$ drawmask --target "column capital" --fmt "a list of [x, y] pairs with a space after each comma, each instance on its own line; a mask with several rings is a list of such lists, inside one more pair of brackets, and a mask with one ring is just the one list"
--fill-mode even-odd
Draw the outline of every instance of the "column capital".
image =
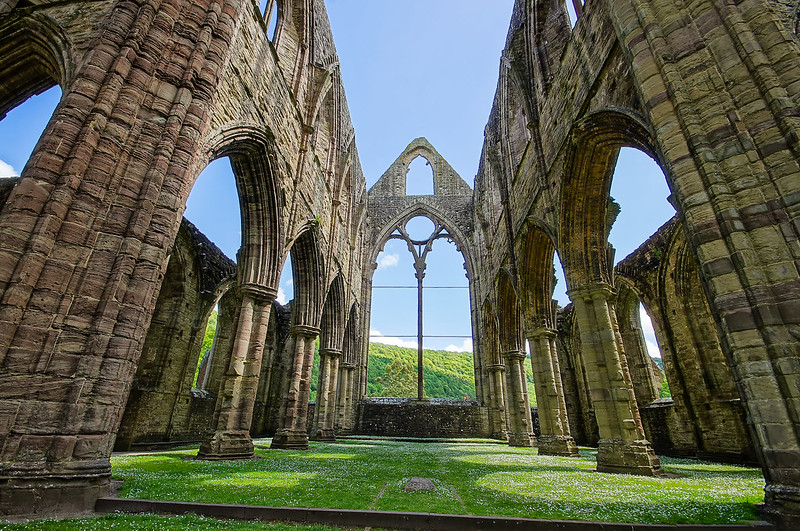
[[502, 364], [490, 364], [492, 365], [487, 365], [487, 370], [489, 373], [504, 372], [506, 367]]
[[333, 358], [337, 358], [341, 356], [342, 352], [340, 349], [332, 348], [320, 348], [319, 350], [320, 356], [327, 356]]
[[532, 341], [544, 338], [551, 339], [557, 336], [557, 331], [548, 327], [538, 327], [536, 328], [531, 328], [526, 330], [525, 333], [527, 339]]
[[501, 357], [507, 360], [512, 361], [517, 361], [524, 360], [527, 356], [525, 352], [517, 350], [508, 350], [510, 351], [505, 351], [501, 353]]
[[250, 297], [259, 302], [270, 303], [277, 297], [277, 290], [273, 288], [252, 283], [243, 283], [239, 285], [239, 290], [245, 295]]
[[591, 282], [577, 287], [568, 291], [567, 294], [573, 301], [577, 298], [586, 299], [592, 299], [599, 296], [607, 300], [616, 297], [616, 291], [613, 286], [605, 282], [599, 281], [601, 282]]
[[356, 364], [349, 362], [343, 362], [339, 364], [339, 369], [344, 369], [351, 370], [356, 368]]
[[296, 325], [292, 325], [289, 330], [290, 335], [298, 336], [299, 335], [311, 337], [312, 336], [318, 336], [320, 331], [318, 327], [307, 325], [300, 324]]

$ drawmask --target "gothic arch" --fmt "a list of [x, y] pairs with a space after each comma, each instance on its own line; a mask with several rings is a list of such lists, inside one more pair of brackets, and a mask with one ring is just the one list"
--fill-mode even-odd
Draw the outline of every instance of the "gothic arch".
[[0, 86], [0, 120], [9, 111], [33, 95], [41, 93], [57, 84], [65, 88], [72, 76], [74, 68], [72, 44], [60, 26], [49, 18], [40, 14], [32, 14], [0, 26], [0, 79], [4, 80]]
[[503, 268], [498, 275], [496, 291], [497, 295], [497, 314], [499, 325], [499, 339], [501, 352], [524, 350], [522, 335], [522, 326], [519, 299], [511, 274], [507, 269]]
[[551, 231], [545, 224], [538, 220], [529, 219], [525, 227], [525, 233], [521, 235], [523, 243], [521, 252], [519, 256], [519, 273], [520, 297], [525, 326], [534, 328], [543, 327], [554, 329], [556, 324], [556, 318], [552, 300], [554, 285], [554, 267], [555, 239]]
[[328, 287], [324, 305], [322, 310], [320, 340], [320, 349], [332, 349], [341, 350], [344, 339], [346, 323], [349, 316], [345, 306], [345, 294], [343, 280], [340, 272], [334, 279]]
[[309, 223], [300, 229], [299, 233], [291, 244], [291, 260], [295, 294], [292, 310], [292, 324], [319, 328], [322, 310], [324, 291], [324, 263], [317, 232], [319, 227], [314, 223]]
[[438, 209], [426, 203], [419, 202], [411, 205], [381, 226], [376, 228], [377, 234], [368, 256], [368, 263], [375, 263], [378, 255], [393, 232], [399, 224], [412, 218], [420, 216], [428, 218], [442, 225], [453, 238], [457, 248], [464, 256], [467, 275], [471, 279], [474, 268], [473, 256], [467, 243], [469, 241], [464, 233], [460, 230], [459, 225]]
[[612, 285], [612, 269], [607, 250], [608, 228], [605, 223], [611, 181], [620, 147], [636, 147], [657, 161], [652, 135], [641, 117], [632, 111], [625, 109], [605, 109], [592, 113], [574, 125], [570, 145], [570, 155], [566, 163], [563, 182], [561, 183], [559, 241], [562, 262], [570, 289], [592, 282], [604, 282]]
[[234, 174], [239, 197], [242, 220], [242, 244], [237, 261], [240, 271], [240, 283], [261, 290], [276, 290], [279, 277], [284, 237], [280, 219], [283, 203], [283, 194], [278, 173], [280, 167], [270, 132], [248, 125], [240, 125], [220, 130], [209, 142], [208, 160], [229, 156]]

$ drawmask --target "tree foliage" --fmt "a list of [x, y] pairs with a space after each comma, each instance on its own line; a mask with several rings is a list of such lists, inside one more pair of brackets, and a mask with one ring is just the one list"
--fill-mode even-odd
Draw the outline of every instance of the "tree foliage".
[[[367, 388], [367, 396], [417, 396], [416, 377], [417, 350], [378, 343], [369, 343], [369, 366]], [[430, 350], [423, 351], [424, 387], [425, 395], [430, 398], [439, 398], [462, 399], [466, 397], [475, 398], [473, 353], [464, 353]], [[391, 388], [385, 386], [378, 378], [384, 378], [388, 367], [394, 360], [401, 360], [411, 366], [413, 371], [408, 379], [413, 390], [409, 393], [398, 394]]]

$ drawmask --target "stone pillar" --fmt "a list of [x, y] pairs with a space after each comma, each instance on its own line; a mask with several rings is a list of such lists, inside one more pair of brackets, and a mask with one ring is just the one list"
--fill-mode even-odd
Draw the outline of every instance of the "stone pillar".
[[337, 392], [339, 359], [342, 351], [336, 349], [328, 348], [320, 350], [320, 363], [314, 431], [312, 435], [312, 439], [320, 441], [335, 442], [335, 419]]
[[616, 306], [620, 333], [626, 359], [628, 363], [637, 404], [640, 408], [648, 405], [660, 397], [660, 392], [656, 384], [652, 363], [641, 326], [638, 299], [624, 301], [619, 299]]
[[526, 333], [531, 349], [531, 361], [535, 391], [537, 399], [539, 419], [541, 431], [538, 441], [539, 455], [578, 456], [577, 446], [570, 432], [569, 423], [556, 346], [556, 332], [548, 328], [539, 328]]
[[356, 365], [352, 363], [339, 363], [339, 375], [337, 395], [337, 403], [335, 413], [335, 429], [340, 432], [352, 430], [352, 398], [354, 394], [355, 373]]
[[531, 409], [525, 376], [524, 363], [526, 356], [524, 352], [514, 350], [501, 353], [506, 365], [506, 392], [507, 398], [506, 402], [509, 414], [509, 425], [508, 442], [509, 446], [530, 447], [535, 445], [536, 441], [533, 431], [533, 424], [531, 414]]
[[254, 451], [250, 430], [257, 391], [263, 353], [272, 303], [276, 295], [275, 291], [251, 286], [241, 286], [242, 298], [236, 332], [233, 343], [228, 369], [220, 384], [217, 399], [213, 423], [213, 429], [205, 439], [198, 452], [198, 458], [211, 460], [244, 459], [253, 457]]
[[319, 333], [319, 328], [303, 325], [294, 325], [289, 331], [294, 340], [294, 351], [292, 373], [287, 394], [283, 399], [280, 420], [280, 427], [273, 438], [271, 448], [284, 449], [308, 449], [307, 418], [310, 389], [310, 380], [316, 339]]
[[503, 441], [508, 441], [508, 433], [506, 419], [505, 394], [504, 376], [505, 366], [501, 364], [492, 364], [487, 366], [487, 370], [489, 374], [489, 391], [490, 395], [489, 410], [491, 437]]
[[614, 290], [606, 283], [591, 283], [569, 291], [569, 295], [574, 305], [582, 346], [582, 352], [590, 394], [593, 403], [600, 436], [597, 458], [598, 471], [647, 475], [660, 475], [663, 471], [650, 443], [646, 440], [634, 394], [626, 359], [620, 354], [619, 335], [615, 322], [613, 302], [615, 295]]

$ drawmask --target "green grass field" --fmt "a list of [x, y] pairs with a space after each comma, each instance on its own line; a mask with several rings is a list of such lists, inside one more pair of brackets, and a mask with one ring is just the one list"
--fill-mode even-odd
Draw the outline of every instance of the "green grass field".
[[[113, 455], [113, 478], [123, 481], [119, 495], [127, 498], [281, 506], [358, 509], [650, 523], [688, 523], [727, 524], [759, 519], [756, 505], [763, 500], [764, 481], [759, 469], [684, 459], [660, 458], [669, 476], [657, 478], [596, 473], [595, 449], [582, 448], [580, 458], [540, 457], [535, 449], [515, 448], [487, 441], [463, 441], [447, 443], [399, 442], [379, 438], [371, 439], [346, 439], [334, 444], [312, 443], [309, 451], [268, 450], [270, 439], [256, 440], [257, 459], [247, 461], [213, 462], [193, 460], [197, 447], [143, 454]], [[132, 529], [138, 530], [229, 529], [239, 530], [262, 529], [262, 524], [220, 521], [196, 516], [176, 517], [110, 515], [105, 517], [55, 522], [47, 521], [13, 525], [0, 523], [0, 530], [69, 530]], [[431, 478], [436, 491], [405, 492], [403, 488], [411, 477]], [[329, 531], [329, 527], [276, 524], [266, 528], [272, 531]]]
[[[758, 519], [756, 505], [763, 500], [764, 479], [758, 469], [683, 459], [662, 458], [662, 466], [675, 477], [646, 477], [595, 473], [595, 450], [581, 449], [581, 458], [540, 457], [535, 449], [511, 448], [502, 444], [465, 442], [428, 444], [377, 439], [369, 440], [345, 440], [334, 444], [312, 443], [309, 451], [268, 451], [269, 440], [256, 441], [258, 460], [234, 462], [209, 462], [193, 460], [196, 448], [139, 455], [119, 455], [112, 458], [114, 478], [123, 480], [120, 496], [134, 498], [262, 505], [381, 510], [652, 523], [732, 523]], [[403, 487], [411, 477], [431, 478], [438, 490], [406, 493]]]

